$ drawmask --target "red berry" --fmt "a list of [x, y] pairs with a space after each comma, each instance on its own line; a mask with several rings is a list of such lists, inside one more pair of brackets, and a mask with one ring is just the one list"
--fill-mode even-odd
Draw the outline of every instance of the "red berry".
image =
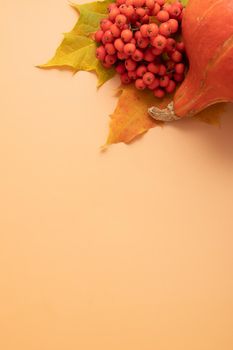
[[174, 76], [174, 80], [177, 82], [182, 82], [184, 79], [184, 74], [179, 74], [175, 73]]
[[96, 50], [96, 55], [97, 59], [101, 60], [102, 61], [105, 59], [106, 53], [104, 46], [99, 46]]
[[152, 17], [153, 16], [156, 16], [160, 10], [161, 8], [159, 4], [157, 3], [155, 3], [155, 5], [151, 12]]
[[154, 54], [153, 53], [151, 48], [148, 48], [144, 53], [144, 60], [148, 62], [153, 62], [155, 58]]
[[159, 65], [159, 70], [158, 75], [160, 76], [164, 76], [166, 73], [166, 66], [162, 64]]
[[150, 23], [147, 28], [147, 31], [148, 37], [152, 38], [156, 36], [157, 35], [159, 30], [157, 24], [153, 23]]
[[149, 63], [147, 67], [148, 71], [153, 73], [156, 74], [159, 72], [159, 66], [152, 62], [150, 63]]
[[128, 75], [132, 80], [136, 80], [137, 79], [137, 75], [136, 70], [132, 71], [128, 71]]
[[126, 14], [124, 13], [126, 8], [127, 8], [127, 5], [125, 3], [119, 6], [119, 10], [121, 14]]
[[154, 48], [152, 48], [152, 53], [156, 56], [160, 56], [163, 52], [164, 51], [157, 48], [152, 47]]
[[123, 52], [124, 48], [124, 43], [121, 38], [117, 38], [114, 42], [114, 45], [117, 50], [117, 51], [122, 52]]
[[169, 38], [168, 37], [167, 42], [166, 48], [168, 52], [174, 52], [176, 48], [176, 42], [173, 38]]
[[116, 16], [120, 14], [120, 10], [116, 7], [114, 8], [110, 11], [110, 12], [108, 16], [109, 18], [109, 20], [114, 21], [116, 17]]
[[176, 83], [172, 80], [170, 80], [169, 83], [165, 89], [167, 93], [171, 93], [174, 92], [174, 91], [176, 87]]
[[162, 10], [158, 12], [156, 18], [161, 22], [165, 22], [169, 20], [169, 13], [167, 11], [163, 10]]
[[118, 6], [119, 6], [125, 3], [125, 0], [116, 0], [117, 7]]
[[131, 59], [130, 58], [125, 61], [125, 66], [128, 71], [134, 71], [136, 69], [137, 65], [137, 63]]
[[127, 6], [132, 6], [133, 4], [133, 0], [126, 0], [125, 3]]
[[104, 62], [102, 62], [102, 65], [107, 69], [111, 68], [113, 66], [111, 64]]
[[183, 74], [185, 70], [185, 65], [182, 63], [177, 63], [175, 66], [175, 72], [178, 74]]
[[126, 70], [124, 63], [119, 63], [116, 67], [116, 72], [120, 74], [123, 74]]
[[106, 18], [104, 20], [103, 18], [100, 22], [100, 26], [103, 31], [105, 31], [109, 30], [111, 26], [113, 23], [109, 20]]
[[94, 37], [96, 42], [101, 42], [104, 32], [102, 30], [98, 30], [95, 34], [95, 36]]
[[158, 49], [162, 50], [166, 47], [167, 41], [167, 39], [162, 35], [158, 35], [152, 40], [151, 44], [153, 44], [151, 45]]
[[144, 17], [146, 14], [146, 10], [144, 8], [140, 7], [136, 9], [136, 14], [140, 17]]
[[111, 65], [115, 64], [117, 60], [117, 56], [115, 55], [106, 55], [105, 60], [106, 63]]
[[126, 16], [121, 14], [117, 15], [115, 19], [115, 24], [116, 22], [117, 26], [121, 28], [122, 27], [126, 24], [127, 20]]
[[141, 39], [142, 39], [142, 35], [140, 31], [136, 31], [134, 35], [134, 36], [136, 40]]
[[110, 28], [110, 30], [113, 36], [116, 38], [120, 37], [121, 31], [117, 25], [115, 24], [113, 24]]
[[176, 47], [177, 50], [181, 52], [184, 52], [185, 50], [185, 46], [183, 42], [177, 42]]
[[145, 4], [147, 8], [152, 9], [154, 8], [155, 4], [155, 0], [146, 0], [146, 3]]
[[144, 90], [146, 88], [146, 84], [144, 83], [143, 79], [137, 79], [135, 82], [135, 87], [140, 90]]
[[163, 6], [165, 4], [166, 0], [156, 0], [157, 3], [161, 6]]
[[125, 43], [124, 49], [124, 53], [128, 55], [131, 55], [135, 52], [136, 48], [135, 44], [131, 43], [127, 43], [126, 45]]
[[121, 32], [121, 37], [125, 43], [126, 42], [132, 41], [130, 40], [133, 38], [133, 34], [131, 30], [127, 29], [126, 29]]
[[176, 33], [178, 31], [179, 25], [178, 21], [175, 19], [170, 19], [169, 18], [168, 23], [171, 29], [171, 33]]
[[179, 51], [178, 52], [177, 50], [173, 52], [171, 56], [171, 58], [174, 62], [178, 62], [177, 63], [182, 61], [183, 56], [182, 55]]
[[158, 86], [159, 88], [159, 79], [157, 78], [155, 78], [153, 82], [149, 85], [147, 87], [151, 90], [153, 90], [157, 88]]
[[102, 41], [104, 44], [112, 42], [114, 39], [114, 38], [110, 30], [108, 30], [104, 32], [102, 39]]
[[105, 45], [105, 49], [107, 53], [107, 54], [112, 55], [114, 55], [116, 52], [116, 50], [113, 44], [112, 43], [108, 43]]
[[143, 82], [147, 85], [148, 85], [152, 84], [155, 78], [154, 74], [150, 72], [146, 72], [143, 76]]
[[137, 49], [136, 49], [134, 53], [132, 55], [132, 59], [137, 62], [141, 61], [144, 57], [143, 52], [141, 50]]
[[159, 28], [159, 33], [164, 36], [167, 37], [169, 37], [171, 35], [172, 31], [170, 24], [167, 22], [163, 23], [162, 23]]
[[144, 24], [140, 27], [140, 31], [143, 38], [144, 38], [148, 37], [148, 29], [149, 25], [148, 24]]
[[137, 42], [138, 47], [144, 49], [149, 45], [149, 39], [147, 38], [141, 38], [143, 39], [138, 39]]
[[145, 2], [145, 0], [134, 0], [133, 4], [135, 8], [136, 7], [140, 7], [144, 6]]
[[143, 77], [143, 76], [147, 71], [147, 70], [146, 66], [142, 65], [138, 67], [136, 71], [138, 77]]
[[141, 23], [146, 24], [148, 24], [150, 19], [150, 17], [146, 14], [143, 18], [142, 16]]
[[165, 94], [164, 90], [160, 88], [156, 88], [154, 91], [154, 96], [158, 98], [162, 98], [166, 95]]
[[136, 42], [135, 38], [133, 38], [130, 40], [130, 44], [131, 43], [136, 45], [137, 42]]
[[125, 16], [129, 17], [128, 18], [132, 16], [135, 12], [135, 10], [133, 6], [130, 5], [126, 7], [125, 12]]
[[164, 77], [163, 75], [160, 79], [160, 85], [161, 87], [165, 87], [168, 86], [170, 80], [168, 76], [166, 74]]
[[108, 12], [110, 13], [112, 9], [117, 8], [117, 7], [116, 3], [113, 3], [109, 4], [107, 8], [108, 8]]
[[131, 80], [127, 73], [123, 73], [122, 75], [121, 73], [121, 82], [124, 84], [128, 84], [132, 81]]
[[130, 57], [123, 52], [117, 52], [117, 56], [119, 60], [125, 60]]
[[181, 8], [175, 3], [173, 4], [172, 4], [169, 10], [170, 15], [173, 17], [177, 18], [181, 13]]
[[163, 6], [163, 10], [167, 11], [169, 13], [171, 6], [171, 4], [167, 3], [166, 2]]

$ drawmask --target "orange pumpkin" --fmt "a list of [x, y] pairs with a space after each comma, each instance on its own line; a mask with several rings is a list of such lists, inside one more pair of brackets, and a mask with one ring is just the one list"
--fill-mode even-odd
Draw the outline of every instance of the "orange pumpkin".
[[174, 112], [171, 107], [167, 111], [167, 119], [164, 113], [160, 116], [149, 113], [157, 119], [168, 120], [178, 119], [184, 117], [192, 116], [211, 105], [220, 102], [233, 102], [233, 0], [189, 0], [184, 16], [182, 26], [183, 39], [185, 44], [190, 67], [185, 79], [175, 94], [173, 104]]

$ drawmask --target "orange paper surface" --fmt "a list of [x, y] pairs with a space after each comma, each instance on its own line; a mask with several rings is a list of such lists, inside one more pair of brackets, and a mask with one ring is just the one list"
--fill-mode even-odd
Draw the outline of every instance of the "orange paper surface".
[[6, 1], [0, 0], [1, 53], [0, 58], [0, 302], [0, 350], [233, 350], [233, 218], [233, 110], [231, 106], [223, 116], [221, 129], [193, 120], [185, 120], [153, 129], [130, 146], [122, 144], [112, 146], [104, 153], [99, 150], [107, 138], [109, 117], [116, 105], [114, 91], [120, 83], [117, 79], [109, 82], [97, 92], [95, 75], [81, 72], [74, 76], [70, 72], [39, 70], [33, 66], [48, 61], [62, 38], [60, 33], [69, 31], [76, 20], [76, 14], [65, 0], [19, 0]]

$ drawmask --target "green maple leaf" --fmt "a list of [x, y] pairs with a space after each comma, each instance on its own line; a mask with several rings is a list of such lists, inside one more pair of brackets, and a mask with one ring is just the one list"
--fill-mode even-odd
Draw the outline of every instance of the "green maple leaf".
[[[181, 4], [185, 7], [188, 3], [189, 0], [179, 0]], [[178, 0], [168, 0], [165, 2], [170, 3], [171, 3], [171, 4], [177, 1]]]
[[185, 6], [187, 5], [189, 0], [181, 0], [182, 5]]
[[75, 4], [70, 5], [80, 14], [79, 19], [77, 23], [74, 27], [72, 31], [73, 32], [80, 35], [84, 35], [88, 36], [91, 33], [95, 32], [99, 27], [100, 20], [106, 17], [107, 11], [107, 6], [113, 1], [111, 0], [107, 0], [103, 1], [99, 1], [85, 4], [81, 5]]
[[98, 1], [81, 5], [72, 4], [72, 7], [76, 9], [80, 15], [78, 20], [71, 32], [64, 34], [64, 38], [57, 50], [53, 58], [45, 64], [38, 66], [41, 68], [53, 68], [66, 67], [76, 72], [81, 70], [88, 71], [94, 71], [98, 77], [98, 86], [100, 86], [108, 80], [113, 77], [115, 73], [114, 69], [105, 69], [102, 65], [95, 57], [96, 45], [95, 41], [91, 38], [91, 34], [95, 32], [99, 27], [99, 23], [101, 19], [106, 17], [108, 4], [112, 2], [112, 0], [107, 0], [102, 2]]

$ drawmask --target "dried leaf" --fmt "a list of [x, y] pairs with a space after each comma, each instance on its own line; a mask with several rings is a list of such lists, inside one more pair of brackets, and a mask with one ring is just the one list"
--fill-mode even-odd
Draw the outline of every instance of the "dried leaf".
[[98, 86], [100, 86], [115, 75], [115, 69], [105, 69], [95, 57], [96, 43], [89, 36], [98, 29], [100, 20], [106, 16], [107, 11], [107, 7], [111, 0], [107, 0], [102, 2], [94, 2], [81, 5], [72, 5], [80, 14], [79, 20], [71, 32], [64, 34], [64, 38], [61, 44], [58, 48], [54, 57], [47, 63], [39, 66], [41, 68], [59, 68], [66, 67], [76, 72], [81, 70], [88, 71], [94, 71], [98, 77]]
[[121, 88], [121, 94], [119, 98], [117, 106], [114, 112], [111, 116], [110, 127], [109, 135], [105, 146], [116, 143], [122, 142], [129, 143], [138, 136], [144, 133], [150, 129], [162, 123], [154, 120], [149, 116], [147, 111], [150, 106], [156, 105], [163, 109], [171, 100], [171, 97], [164, 98], [162, 101], [155, 98], [152, 92], [148, 91], [140, 91], [136, 89], [133, 85], [129, 85]]
[[192, 118], [214, 126], [220, 126], [220, 119], [226, 110], [227, 104], [225, 103], [218, 103], [207, 108], [202, 111]]

